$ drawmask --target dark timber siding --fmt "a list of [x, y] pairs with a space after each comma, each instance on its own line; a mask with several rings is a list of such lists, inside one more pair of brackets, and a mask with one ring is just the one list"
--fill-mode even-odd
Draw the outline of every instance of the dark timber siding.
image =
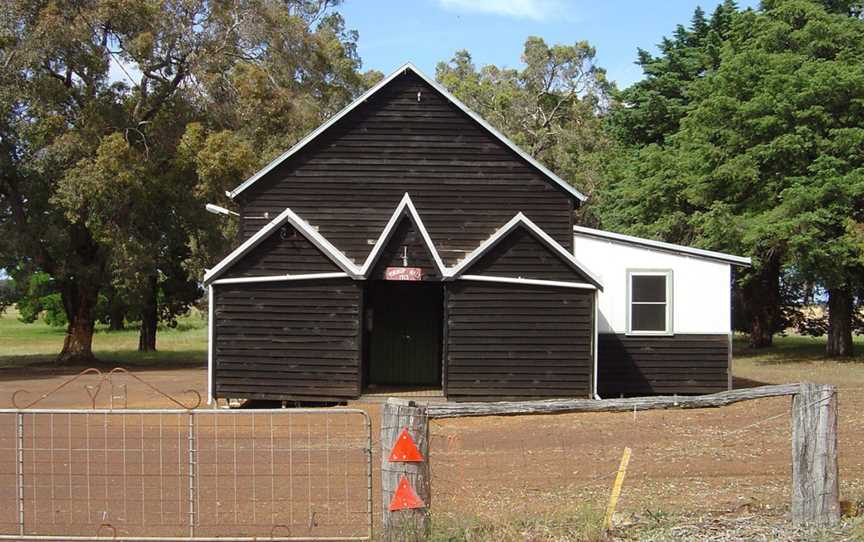
[[339, 399], [357, 397], [360, 392], [360, 318], [363, 284], [347, 279], [330, 279], [319, 281], [284, 281], [263, 283], [214, 285], [216, 329], [215, 327], [214, 390], [217, 397], [293, 400]]
[[666, 337], [639, 337], [620, 334], [601, 334], [599, 338], [598, 367], [599, 394], [605, 398], [633, 395], [668, 394], [694, 394], [718, 392], [728, 389], [728, 334], [709, 335], [683, 334]]
[[[444, 261], [450, 266], [521, 211], [566, 248], [572, 251], [571, 217], [574, 203], [572, 197], [490, 134], [413, 73], [401, 75], [282, 164], [237, 197], [245, 216], [259, 216], [268, 211], [273, 216], [289, 207], [318, 229], [329, 241], [359, 263], [365, 259], [371, 248], [369, 241], [377, 238], [405, 192], [409, 193]], [[255, 234], [267, 221], [243, 220], [243, 239]]]
[[431, 253], [412, 219], [404, 215], [394, 228], [391, 236], [384, 248], [370, 275], [371, 279], [380, 279], [384, 278], [386, 268], [392, 266], [403, 266], [403, 246], [407, 248], [407, 267], [420, 267], [423, 272], [423, 280], [440, 280], [441, 278]]
[[491, 400], [554, 397], [588, 397], [593, 363], [592, 348], [593, 290], [544, 287], [459, 281], [447, 285], [446, 306], [447, 317], [445, 352], [446, 393], [449, 398], [455, 400]]
[[512, 231], [486, 254], [464, 271], [465, 274], [499, 276], [515, 278], [517, 277], [533, 279], [554, 280], [574, 282], [588, 282], [587, 278], [572, 267], [521, 225]]
[[265, 239], [228, 269], [220, 278], [263, 276], [317, 273], [338, 272], [342, 270], [290, 224], [286, 224], [283, 228], [278, 229]]

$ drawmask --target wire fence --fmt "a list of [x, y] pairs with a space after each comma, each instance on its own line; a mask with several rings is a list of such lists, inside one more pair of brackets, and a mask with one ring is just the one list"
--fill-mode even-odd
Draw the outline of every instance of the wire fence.
[[0, 410], [0, 538], [55, 537], [59, 540], [69, 536], [146, 537], [191, 540], [330, 538], [365, 540], [371, 538], [371, 422], [365, 411], [352, 409], [204, 410], [41, 410]]
[[788, 398], [758, 400], [721, 409], [673, 411], [638, 411], [622, 413], [581, 413], [508, 417], [430, 419], [430, 456], [434, 513], [487, 517], [536, 516], [586, 505], [602, 510], [606, 505], [625, 446], [633, 450], [621, 501], [621, 509], [645, 514], [657, 509], [728, 512], [743, 507], [788, 506], [790, 499], [790, 407]]

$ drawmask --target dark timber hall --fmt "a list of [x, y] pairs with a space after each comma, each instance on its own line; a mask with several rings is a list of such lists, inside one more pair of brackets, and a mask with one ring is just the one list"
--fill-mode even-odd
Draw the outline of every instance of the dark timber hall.
[[[211, 397], [305, 401], [340, 401], [359, 397], [365, 390], [438, 389], [450, 400], [491, 400], [595, 396], [598, 390], [598, 300], [606, 285], [574, 250], [574, 212], [586, 197], [522, 151], [437, 84], [408, 63], [227, 195], [240, 209], [240, 245], [207, 273], [204, 280], [210, 291], [209, 379]], [[708, 386], [726, 388], [725, 362]], [[725, 360], [728, 329], [716, 335]], [[660, 309], [635, 307], [648, 315]]]

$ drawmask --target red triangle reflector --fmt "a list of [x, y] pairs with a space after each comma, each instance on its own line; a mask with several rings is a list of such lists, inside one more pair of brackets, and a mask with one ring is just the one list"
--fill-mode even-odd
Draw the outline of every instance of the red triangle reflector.
[[389, 511], [393, 512], [396, 511], [410, 509], [425, 508], [425, 503], [416, 494], [411, 487], [407, 478], [403, 474], [398, 486], [389, 506]]
[[423, 457], [409, 433], [406, 426], [400, 434], [393, 448], [389, 457], [389, 462], [423, 462]]

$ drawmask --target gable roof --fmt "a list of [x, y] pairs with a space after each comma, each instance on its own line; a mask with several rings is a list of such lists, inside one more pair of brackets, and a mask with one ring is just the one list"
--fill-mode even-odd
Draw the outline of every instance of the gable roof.
[[406, 192], [391, 216], [360, 270], [359, 274], [366, 277], [378, 259], [390, 239], [397, 224], [401, 221], [403, 214], [407, 211], [410, 217], [421, 236], [441, 276], [445, 278], [447, 269], [428, 233], [423, 222], [408, 193]]
[[559, 244], [531, 220], [520, 212], [515, 216], [456, 265], [447, 270], [448, 278], [457, 278], [504, 239], [518, 227], [524, 227], [539, 241], [575, 270], [583, 274], [596, 287], [602, 290], [602, 285], [598, 277], [576, 259], [574, 255], [570, 253]]
[[349, 276], [356, 276], [360, 273], [356, 265], [311, 226], [289, 208], [286, 209], [238, 247], [205, 274], [203, 281], [205, 285], [211, 283], [228, 270], [231, 266], [284, 224], [289, 223], [324, 254]]
[[752, 265], [751, 258], [679, 245], [600, 230], [579, 226], [573, 226], [574, 234], [590, 237], [603, 239], [622, 244], [626, 244], [693, 257], [721, 262], [739, 266], [748, 267]]
[[386, 86], [397, 77], [407, 71], [413, 72], [455, 106], [461, 110], [493, 136], [539, 171], [551, 181], [573, 197], [583, 202], [588, 198], [517, 146], [511, 141], [434, 80], [428, 77], [410, 62], [405, 64], [373, 86], [334, 116], [307, 135], [287, 151], [276, 158], [234, 189], [226, 192], [227, 197], [233, 199], [290, 157], [295, 154], [340, 120], [369, 99]]
[[[479, 260], [517, 228], [523, 227], [541, 243], [573, 269], [588, 278], [590, 285], [579, 283], [579, 287], [595, 287], [602, 290], [602, 285], [599, 279], [572, 254], [565, 249], [544, 231], [521, 212], [517, 214], [457, 264], [449, 267], [444, 264], [409, 194], [405, 193], [392, 214], [362, 266], [358, 266], [307, 222], [287, 208], [206, 273], [203, 281], [204, 285], [233, 282], [255, 282], [279, 280], [295, 280], [345, 276], [355, 279], [366, 279], [391, 237], [397, 225], [407, 214], [420, 234], [443, 280], [451, 280], [459, 278], [478, 280], [520, 281], [525, 282], [529, 279], [506, 279], [502, 277], [489, 277], [463, 274], [467, 269]], [[316, 273], [305, 275], [282, 275], [216, 280], [234, 264], [286, 223], [290, 224], [341, 269], [343, 273]], [[528, 282], [539, 284], [556, 284], [560, 281], [533, 280]], [[572, 285], [578, 283], [560, 283]]]

